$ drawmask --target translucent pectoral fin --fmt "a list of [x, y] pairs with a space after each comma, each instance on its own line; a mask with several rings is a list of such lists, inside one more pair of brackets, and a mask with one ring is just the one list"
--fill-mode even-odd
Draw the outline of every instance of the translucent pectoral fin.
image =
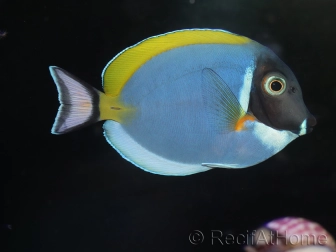
[[233, 131], [237, 130], [237, 124], [239, 123], [240, 119], [244, 117], [246, 113], [240, 104], [238, 100], [230, 88], [220, 76], [216, 72], [209, 68], [205, 68], [202, 72], [202, 78], [203, 98], [206, 108], [210, 122], [216, 130], [220, 133], [226, 132]]

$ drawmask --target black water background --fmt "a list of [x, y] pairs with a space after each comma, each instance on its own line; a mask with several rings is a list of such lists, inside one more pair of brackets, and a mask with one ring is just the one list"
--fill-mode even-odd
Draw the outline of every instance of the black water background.
[[[265, 222], [274, 218], [291, 215], [304, 217], [319, 222], [336, 237], [336, 207], [335, 203], [336, 181], [335, 113], [336, 97], [335, 73], [336, 1], [330, 1], [209, 0], [197, 0], [193, 5], [187, 0], [156, 1], [152, 0], [96, 1], [1, 1], [0, 3], [0, 30], [7, 30], [7, 36], [0, 40], [0, 82], [3, 87], [1, 113], [2, 152], [1, 177], [4, 187], [4, 216], [1, 230], [5, 236], [4, 251], [218, 251], [241, 251], [242, 246], [236, 244], [223, 246], [217, 241], [211, 246], [211, 230], [220, 230], [225, 234], [245, 234]], [[50, 131], [58, 106], [56, 89], [49, 74], [48, 65], [58, 65], [98, 88], [102, 87], [100, 75], [106, 63], [120, 51], [150, 36], [182, 28], [220, 28], [244, 35], [272, 48], [291, 68], [301, 83], [306, 104], [318, 119], [318, 125], [312, 134], [297, 139], [277, 155], [257, 166], [242, 170], [217, 170], [186, 177], [165, 177], [144, 172], [121, 158], [106, 142], [102, 134], [102, 123], [64, 136], [51, 136]], [[205, 241], [197, 246], [191, 244], [187, 236], [196, 228], [205, 234]]]

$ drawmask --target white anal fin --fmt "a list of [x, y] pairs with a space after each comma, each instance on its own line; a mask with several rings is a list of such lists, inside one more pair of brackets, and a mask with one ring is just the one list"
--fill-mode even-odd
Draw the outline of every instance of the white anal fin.
[[146, 149], [133, 139], [123, 128], [122, 124], [111, 120], [109, 120], [104, 123], [104, 134], [107, 140], [116, 151], [118, 151], [121, 156], [138, 167], [148, 172], [161, 175], [174, 176], [184, 176], [206, 171], [210, 170], [210, 168], [199, 164], [192, 164], [182, 163], [164, 158]]
[[202, 167], [203, 166], [210, 168], [226, 168], [228, 169], [233, 168], [240, 168], [238, 164], [225, 164], [209, 163], [202, 163]]

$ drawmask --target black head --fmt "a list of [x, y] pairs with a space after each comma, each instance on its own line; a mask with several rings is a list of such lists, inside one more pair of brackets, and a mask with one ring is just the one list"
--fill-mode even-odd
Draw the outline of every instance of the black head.
[[292, 71], [271, 51], [267, 48], [263, 49], [257, 60], [253, 76], [250, 98], [249, 111], [253, 113], [256, 118], [263, 123], [273, 128], [280, 130], [287, 130], [300, 135], [307, 133], [312, 131], [312, 127], [316, 125], [316, 120], [309, 112], [304, 103], [300, 86]]

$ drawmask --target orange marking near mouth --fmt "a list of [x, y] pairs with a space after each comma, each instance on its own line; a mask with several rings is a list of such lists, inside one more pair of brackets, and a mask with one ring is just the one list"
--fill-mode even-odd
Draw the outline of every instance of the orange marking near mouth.
[[246, 115], [240, 118], [237, 122], [235, 126], [235, 131], [240, 131], [245, 129], [244, 123], [246, 123], [244, 122], [248, 120], [253, 121], [255, 121], [255, 117], [251, 115], [246, 114]]

